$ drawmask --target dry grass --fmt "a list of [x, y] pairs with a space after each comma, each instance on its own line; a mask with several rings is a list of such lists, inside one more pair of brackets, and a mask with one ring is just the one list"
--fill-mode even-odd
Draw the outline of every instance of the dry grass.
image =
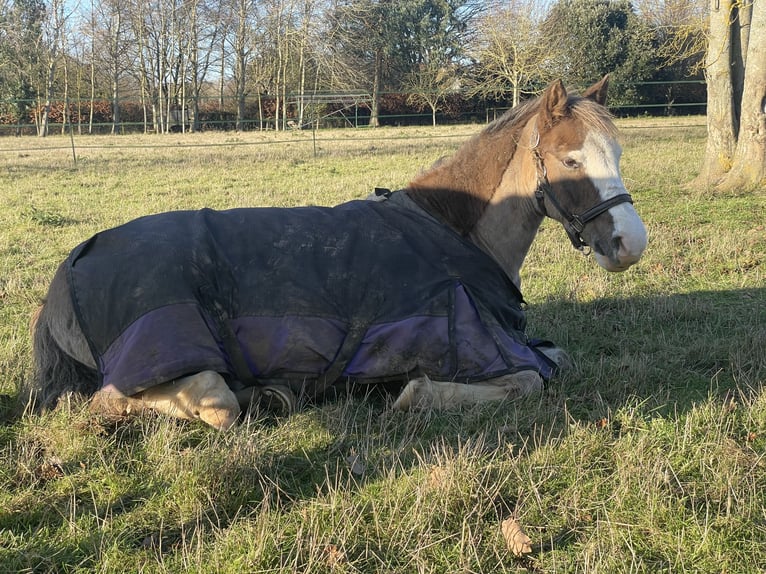
[[[252, 420], [224, 435], [197, 425], [151, 416], [114, 425], [90, 416], [76, 403], [49, 414], [7, 421], [0, 429], [0, 572], [55, 572], [759, 572], [766, 559], [766, 461], [766, 367], [765, 192], [719, 194], [683, 187], [695, 174], [704, 143], [704, 129], [631, 122], [624, 131], [624, 176], [650, 232], [650, 248], [639, 266], [622, 275], [609, 275], [572, 250], [560, 227], [546, 222], [529, 258], [523, 277], [531, 335], [553, 339], [571, 351], [578, 365], [537, 398], [457, 412], [414, 414], [391, 413], [387, 397], [345, 398], [286, 418]], [[29, 371], [28, 318], [58, 263], [73, 246], [97, 230], [152, 211], [209, 206], [328, 204], [367, 195], [375, 185], [401, 187], [413, 173], [450, 151], [475, 128], [319, 132], [316, 157], [311, 133], [215, 135], [77, 139], [78, 164], [73, 167], [68, 139], [0, 139], [0, 391], [10, 396]], [[504, 541], [500, 523], [514, 515], [532, 540], [532, 554], [518, 559]]]

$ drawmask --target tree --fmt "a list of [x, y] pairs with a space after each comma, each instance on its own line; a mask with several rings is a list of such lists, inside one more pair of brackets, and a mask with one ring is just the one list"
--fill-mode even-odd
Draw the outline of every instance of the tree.
[[185, 18], [188, 37], [184, 58], [187, 64], [187, 72], [190, 94], [184, 88], [182, 107], [185, 111], [191, 104], [191, 117], [190, 128], [193, 133], [200, 129], [200, 99], [207, 75], [213, 63], [213, 54], [222, 34], [223, 29], [221, 15], [223, 7], [221, 2], [207, 2], [203, 0], [189, 0], [182, 5], [182, 12]]
[[234, 20], [232, 44], [235, 64], [233, 74], [235, 86], [237, 107], [236, 122], [236, 130], [243, 130], [246, 112], [245, 107], [245, 99], [248, 93], [247, 73], [253, 48], [251, 39], [253, 30], [252, 21], [255, 10], [255, 2], [251, 0], [233, 0], [233, 9]]
[[437, 125], [436, 115], [440, 105], [447, 97], [449, 93], [457, 91], [459, 81], [454, 66], [449, 64], [443, 64], [436, 59], [422, 64], [408, 74], [404, 84], [405, 89], [410, 92], [408, 96], [408, 101], [422, 109], [426, 107], [430, 108], [433, 126]]
[[[754, 0], [750, 5], [751, 17], [749, 34], [741, 36], [747, 39], [747, 48], [745, 62], [745, 73], [742, 82], [742, 98], [740, 106], [740, 120], [736, 147], [733, 160], [733, 166], [722, 183], [723, 187], [734, 189], [750, 186], [766, 184], [766, 5], [763, 0]], [[760, 10], [754, 9], [757, 1]]]
[[610, 73], [612, 85], [620, 84], [621, 88], [611, 99], [612, 104], [636, 103], [638, 95], [635, 88], [637, 83], [651, 78], [657, 67], [654, 57], [656, 44], [652, 29], [635, 15], [630, 0], [560, 0], [552, 8], [544, 24], [545, 45], [557, 47], [548, 65], [568, 82], [577, 85], [588, 85], [595, 79]]
[[[674, 105], [695, 104], [704, 100], [706, 96], [704, 81], [704, 61], [707, 42], [707, 0], [635, 0], [634, 5], [640, 18], [648, 24], [654, 32], [657, 42], [658, 71], [653, 75], [657, 83], [654, 88], [656, 102], [661, 97], [667, 105], [668, 112], [672, 113]], [[698, 84], [678, 83], [677, 80], [699, 80]]]
[[49, 14], [43, 25], [43, 45], [47, 48], [46, 53], [45, 99], [38, 127], [38, 136], [43, 137], [48, 136], [48, 125], [54, 91], [54, 83], [58, 61], [63, 39], [65, 25], [69, 15], [65, 13], [63, 0], [52, 0], [50, 5]]
[[405, 37], [410, 43], [402, 42], [403, 53], [408, 69], [401, 87], [409, 92], [408, 101], [423, 108], [429, 106], [432, 116], [432, 124], [436, 126], [436, 112], [449, 93], [457, 91], [459, 87], [458, 61], [463, 55], [471, 30], [470, 23], [479, 8], [463, 1], [449, 0], [431, 0], [410, 3], [410, 11], [406, 16], [405, 23], [408, 33]]
[[338, 0], [330, 14], [333, 25], [331, 35], [335, 43], [331, 48], [336, 59], [345, 63], [342, 69], [349, 76], [340, 79], [347, 89], [362, 88], [368, 91], [371, 97], [371, 104], [369, 125], [376, 128], [379, 124], [379, 109], [381, 93], [384, 85], [394, 76], [397, 65], [396, 40], [401, 21], [401, 0]]
[[722, 189], [735, 189], [763, 185], [766, 181], [766, 3], [762, 0], [710, 0], [708, 48], [705, 67], [708, 89], [707, 129], [708, 137], [700, 175], [694, 183], [717, 186]]
[[477, 63], [473, 84], [470, 90], [470, 94], [479, 94], [485, 97], [504, 97], [510, 92], [513, 105], [517, 105], [530, 86], [537, 83], [545, 83], [551, 78], [544, 63], [550, 55], [551, 45], [542, 40], [540, 26], [543, 16], [540, 10], [540, 3], [533, 0], [512, 0], [508, 2], [493, 2], [477, 23], [478, 32], [470, 54]]
[[121, 125], [121, 85], [124, 76], [131, 65], [130, 52], [134, 45], [129, 29], [128, 5], [122, 0], [108, 0], [100, 2], [91, 2], [91, 21], [100, 23], [91, 32], [94, 37], [94, 49], [91, 55], [93, 62], [106, 77], [109, 84], [112, 116], [111, 129], [112, 134], [120, 133]]
[[370, 123], [373, 127], [378, 125], [378, 112], [381, 93], [385, 90], [397, 90], [404, 87], [402, 79], [423, 67], [432, 70], [447, 66], [459, 59], [467, 42], [467, 35], [470, 31], [469, 24], [477, 12], [479, 3], [472, 0], [339, 0], [331, 13], [334, 28], [331, 36], [335, 41], [334, 51], [337, 58], [346, 62], [344, 69], [356, 71], [348, 87], [363, 87], [369, 90], [372, 99]]
[[2, 30], [0, 34], [0, 62], [4, 63], [0, 85], [0, 97], [15, 101], [15, 107], [12, 111], [18, 126], [16, 132], [19, 136], [21, 132], [21, 126], [27, 119], [29, 109], [37, 96], [44, 81], [43, 27], [46, 15], [45, 4], [40, 0], [15, 0], [12, 4], [3, 6]]

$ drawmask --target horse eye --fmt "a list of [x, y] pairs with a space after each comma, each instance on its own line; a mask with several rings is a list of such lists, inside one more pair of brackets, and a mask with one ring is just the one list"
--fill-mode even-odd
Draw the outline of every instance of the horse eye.
[[571, 169], [575, 169], [579, 167], [580, 167], [580, 165], [578, 161], [572, 158], [567, 158], [562, 161], [562, 162], [566, 168]]

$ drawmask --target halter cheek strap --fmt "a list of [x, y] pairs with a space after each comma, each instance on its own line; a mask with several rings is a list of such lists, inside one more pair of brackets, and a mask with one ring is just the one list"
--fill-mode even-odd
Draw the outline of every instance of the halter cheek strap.
[[551, 217], [546, 208], [546, 198], [563, 220], [563, 226], [571, 242], [576, 249], [583, 251], [588, 245], [582, 235], [585, 225], [612, 207], [622, 203], [633, 203], [630, 194], [626, 193], [617, 195], [599, 203], [580, 214], [572, 214], [562, 206], [556, 198], [547, 176], [547, 171], [538, 148], [540, 139], [539, 134], [535, 129], [532, 144], [532, 149], [537, 168], [538, 182], [534, 193], [540, 212], [545, 216]]

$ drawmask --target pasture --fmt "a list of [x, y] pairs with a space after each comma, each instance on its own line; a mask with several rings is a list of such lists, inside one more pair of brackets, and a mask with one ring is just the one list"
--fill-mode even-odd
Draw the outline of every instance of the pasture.
[[[697, 173], [706, 135], [699, 119], [622, 120], [623, 177], [649, 232], [649, 246], [641, 262], [623, 274], [609, 274], [573, 249], [560, 225], [547, 219], [521, 272], [530, 335], [552, 340], [570, 352], [576, 366], [535, 398], [443, 413], [394, 413], [384, 393], [347, 397], [310, 408], [288, 418], [264, 415], [225, 433], [156, 415], [116, 422], [92, 416], [75, 401], [43, 416], [11, 417], [17, 385], [31, 373], [28, 322], [58, 264], [74, 246], [97, 231], [145, 214], [168, 210], [269, 205], [331, 204], [366, 196], [376, 186], [395, 189], [478, 130], [478, 126], [341, 131], [301, 132], [75, 138], [76, 166], [68, 137], [0, 139], [0, 527], [0, 572], [683, 572], [762, 572], [766, 552], [766, 189], [724, 193], [686, 185]], [[531, 552], [515, 557], [500, 525], [514, 517], [531, 539]]]

